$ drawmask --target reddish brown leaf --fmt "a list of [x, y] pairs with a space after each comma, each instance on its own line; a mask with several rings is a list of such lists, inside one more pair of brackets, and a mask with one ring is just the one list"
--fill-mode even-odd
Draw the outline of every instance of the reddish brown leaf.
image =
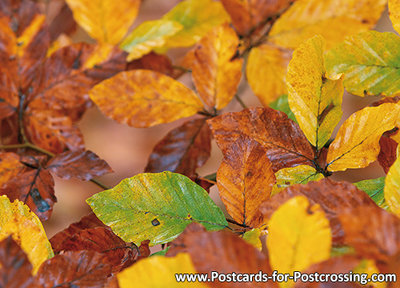
[[32, 266], [24, 252], [12, 238], [11, 236], [0, 242], [0, 287], [15, 288], [27, 288], [31, 287], [33, 281], [33, 277], [31, 276], [32, 270]]
[[275, 210], [289, 199], [296, 196], [303, 195], [309, 199], [310, 205], [319, 204], [324, 211], [330, 223], [332, 231], [333, 243], [335, 245], [339, 245], [343, 243], [344, 232], [338, 217], [342, 212], [348, 209], [350, 210], [362, 206], [372, 207], [370, 209], [377, 209], [378, 207], [366, 193], [358, 189], [350, 183], [344, 182], [336, 182], [326, 178], [316, 182], [312, 182], [302, 185], [301, 184], [290, 186], [283, 191], [275, 195], [269, 200], [260, 205], [259, 211], [266, 219], [270, 218]]
[[252, 227], [259, 227], [263, 222], [258, 211], [259, 205], [270, 198], [271, 191], [276, 181], [275, 176], [265, 150], [259, 143], [251, 139], [241, 137], [234, 143], [233, 143], [227, 151], [217, 173], [217, 183], [221, 199], [225, 206], [230, 216], [237, 222]]
[[104, 287], [106, 282], [111, 274], [111, 267], [109, 264], [105, 264], [105, 256], [99, 253], [92, 251], [68, 251], [61, 255], [57, 255], [43, 263], [40, 268], [35, 278], [36, 287], [48, 288], [53, 287], [97, 287]]
[[64, 34], [70, 35], [71, 34], [76, 31], [77, 27], [77, 24], [74, 19], [73, 16], [72, 12], [68, 5], [64, 2], [63, 4], [49, 25], [49, 30], [51, 42], [57, 39], [59, 35]]
[[22, 173], [8, 181], [0, 190], [0, 195], [7, 195], [11, 201], [17, 199], [24, 202], [42, 221], [47, 220], [51, 215], [54, 203], [57, 201], [54, 191], [54, 181], [50, 173], [46, 170], [40, 167], [34, 169], [27, 167]]
[[105, 225], [95, 216], [95, 215], [92, 211], [89, 215], [85, 216], [78, 222], [72, 224], [67, 228], [59, 232], [53, 236], [50, 240], [53, 250], [57, 252], [63, 250], [64, 245], [63, 242], [83, 230], [88, 229], [99, 227], [106, 228], [110, 230], [112, 229]]
[[[305, 270], [303, 273], [313, 274], [318, 273], [328, 273], [343, 274], [351, 272], [360, 263], [360, 259], [354, 256], [342, 256], [340, 257], [335, 257], [314, 265]], [[353, 282], [333, 282], [329, 281], [325, 282], [308, 282], [306, 283], [298, 281], [294, 288], [343, 288], [362, 287], [358, 284]]]
[[248, 1], [236, 0], [221, 0], [225, 8], [232, 18], [232, 22], [236, 29], [240, 35], [247, 35], [260, 25], [265, 23], [270, 17], [275, 16], [281, 12], [288, 7], [295, 0], [252, 0]]
[[186, 122], [181, 126], [170, 131], [155, 147], [150, 157], [146, 168], [145, 169], [146, 172], [156, 172], [169, 171], [179, 173], [191, 177], [195, 176], [196, 169], [204, 165], [210, 156], [211, 146], [211, 132], [206, 123], [205, 119], [197, 119]]
[[355, 248], [356, 251], [361, 255], [367, 258], [371, 258], [383, 262], [390, 262], [391, 258], [392, 257], [400, 253], [400, 219], [394, 215], [382, 209], [377, 209], [373, 207], [358, 207], [341, 215], [339, 215], [341, 223], [345, 233], [345, 243]]
[[394, 131], [388, 131], [384, 133], [381, 137], [379, 142], [380, 146], [380, 151], [378, 157], [378, 161], [381, 166], [386, 174], [388, 173], [389, 169], [395, 161], [397, 158], [397, 149], [398, 143], [389, 137], [398, 133], [398, 128], [395, 128]]
[[61, 251], [79, 251], [84, 250], [95, 251], [104, 254], [106, 257], [106, 263], [110, 264], [114, 273], [118, 272], [134, 263], [139, 255], [139, 248], [132, 243], [126, 243], [120, 238], [107, 228], [101, 227], [82, 230], [73, 235], [62, 242], [62, 246], [60, 250], [54, 250], [55, 254]]
[[[220, 273], [259, 273], [259, 270], [269, 274], [272, 272], [266, 256], [254, 247], [232, 233], [227, 231], [211, 232], [202, 231], [202, 228], [196, 227], [192, 227], [199, 224], [191, 224], [186, 229], [178, 238], [171, 243], [171, 247], [167, 254], [169, 257], [181, 252], [185, 252], [189, 253], [196, 269], [200, 273], [210, 273], [212, 271], [217, 271]], [[223, 282], [216, 281], [214, 282], [209, 282], [210, 287], [278, 287], [276, 283], [270, 282], [263, 283], [257, 282], [248, 283], [235, 282]]]
[[144, 69], [156, 71], [167, 75], [173, 77], [174, 75], [174, 69], [171, 61], [166, 55], [162, 55], [152, 52], [150, 53], [145, 55], [139, 59], [134, 60], [128, 63], [127, 64], [126, 70]]
[[99, 158], [96, 154], [88, 150], [86, 151], [81, 150], [79, 151], [70, 151], [62, 153], [51, 159], [47, 165], [47, 169], [55, 173], [59, 177], [63, 179], [69, 179], [74, 178], [85, 181], [88, 181], [94, 177], [101, 176], [107, 173], [111, 173], [112, 171], [111, 167], [103, 160]]
[[220, 116], [208, 120], [215, 139], [218, 145], [224, 154], [228, 151], [230, 146], [240, 137], [245, 136], [258, 142], [263, 146], [272, 165], [274, 172], [286, 167], [292, 167], [303, 164], [312, 165], [312, 160], [314, 157], [313, 149], [297, 124], [288, 118], [285, 113], [269, 108], [250, 108], [240, 112], [226, 113]]

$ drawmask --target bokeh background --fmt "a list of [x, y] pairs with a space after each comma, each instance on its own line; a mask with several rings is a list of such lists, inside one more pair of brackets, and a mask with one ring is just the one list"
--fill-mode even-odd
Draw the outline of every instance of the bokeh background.
[[[84, 136], [86, 148], [94, 152], [109, 163], [115, 173], [98, 178], [108, 186], [113, 186], [119, 183], [122, 179], [133, 176], [143, 171], [153, 147], [160, 140], [172, 129], [180, 125], [184, 120], [151, 128], [138, 129], [119, 124], [103, 116], [95, 106], [87, 111], [83, 119], [79, 124]], [[44, 225], [49, 238], [90, 212], [90, 208], [84, 200], [102, 190], [90, 182], [83, 182], [71, 180], [66, 181], [55, 177], [56, 184], [55, 188], [58, 201], [54, 207], [53, 215]], [[139, 14], [132, 28], [134, 28], [144, 21], [158, 19], [181, 1], [177, 0], [143, 0]], [[364, 169], [350, 170], [334, 174], [333, 179], [355, 182], [365, 179], [376, 178], [384, 175], [383, 170], [375, 163]], [[342, 122], [351, 114], [377, 100], [377, 97], [368, 97], [362, 98], [345, 93], [343, 101], [343, 115]], [[206, 175], [216, 172], [222, 159], [222, 155], [217, 146], [213, 143], [211, 157], [204, 167], [198, 170], [199, 175]], [[247, 106], [261, 106], [243, 78], [239, 90], [239, 94]], [[375, 29], [379, 31], [389, 31], [394, 32], [386, 10]], [[175, 63], [181, 59], [187, 50], [183, 49], [175, 49], [167, 53]], [[74, 41], [80, 41], [91, 42], [90, 38], [80, 28], [73, 36]], [[211, 190], [211, 196], [219, 206], [223, 207], [218, 195], [218, 190], [214, 186]], [[235, 100], [223, 111], [241, 111], [241, 107]], [[48, 7], [49, 15], [60, 6], [61, 1], [53, 0]], [[192, 87], [190, 75], [186, 75], [178, 79], [190, 87]]]

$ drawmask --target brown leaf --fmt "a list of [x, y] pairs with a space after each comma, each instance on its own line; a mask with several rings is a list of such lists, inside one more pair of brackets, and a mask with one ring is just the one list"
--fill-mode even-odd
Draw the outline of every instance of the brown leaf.
[[[200, 273], [210, 273], [212, 271], [217, 271], [220, 273], [257, 273], [260, 271], [270, 274], [272, 272], [268, 262], [268, 258], [256, 248], [232, 233], [227, 231], [211, 232], [202, 231], [202, 228], [194, 227], [199, 224], [190, 224], [186, 229], [178, 238], [171, 243], [171, 247], [167, 254], [169, 256], [173, 256], [181, 252], [186, 252], [190, 254], [193, 263], [196, 269]], [[259, 282], [249, 282], [245, 283], [237, 282], [226, 282], [222, 283], [217, 281], [207, 283], [212, 287], [277, 287], [277, 284], [269, 281], [265, 283]]]
[[34, 169], [27, 167], [18, 175], [9, 180], [4, 186], [0, 188], [0, 195], [7, 195], [11, 201], [17, 199], [24, 202], [42, 221], [47, 220], [51, 215], [54, 203], [57, 201], [54, 191], [54, 180], [49, 172], [39, 166]]
[[27, 256], [14, 240], [13, 240], [11, 236], [0, 242], [0, 287], [15, 288], [27, 288], [31, 287], [33, 281], [33, 277], [31, 276], [32, 270], [32, 266]]
[[85, 216], [78, 222], [72, 224], [67, 228], [59, 232], [53, 236], [50, 240], [53, 250], [57, 252], [63, 250], [64, 245], [63, 242], [83, 230], [88, 229], [99, 227], [106, 228], [112, 230], [108, 226], [104, 225], [95, 215], [92, 211], [89, 215]]
[[128, 63], [127, 64], [126, 70], [144, 69], [156, 71], [167, 75], [173, 77], [174, 73], [174, 69], [171, 61], [168, 57], [168, 56], [155, 53], [156, 52], [152, 52], [150, 53], [145, 55], [139, 59], [134, 60]]
[[154, 173], [156, 172], [169, 171], [179, 173], [191, 177], [195, 176], [196, 169], [204, 165], [210, 156], [211, 146], [211, 132], [206, 122], [206, 119], [197, 119], [186, 122], [181, 126], [170, 131], [154, 148], [152, 153], [149, 158], [145, 171]]
[[235, 0], [221, 0], [222, 3], [229, 14], [230, 14], [233, 24], [240, 35], [247, 35], [252, 32], [252, 30], [256, 28], [261, 24], [265, 24], [266, 20], [271, 16], [275, 16], [281, 12], [288, 7], [295, 0], [253, 0], [249, 1]]
[[224, 156], [224, 159], [219, 168], [217, 174], [217, 183], [221, 199], [225, 206], [230, 216], [237, 222], [252, 227], [259, 227], [263, 222], [259, 217], [258, 208], [260, 204], [269, 199], [273, 186], [276, 181], [272, 166], [267, 156], [265, 149], [257, 142], [251, 139], [240, 137], [236, 142], [231, 145]]
[[296, 196], [303, 195], [309, 199], [310, 205], [319, 204], [324, 211], [331, 225], [333, 242], [334, 245], [339, 245], [343, 243], [344, 232], [338, 217], [344, 211], [354, 209], [361, 206], [365, 206], [377, 209], [376, 205], [370, 197], [364, 192], [358, 189], [350, 183], [344, 182], [336, 182], [326, 178], [316, 182], [310, 182], [303, 185], [299, 184], [291, 186], [279, 193], [275, 195], [269, 200], [260, 205], [259, 211], [266, 220], [270, 218], [276, 209], [280, 207], [284, 203], [291, 198]]
[[72, 12], [68, 5], [64, 2], [58, 12], [54, 17], [49, 25], [49, 30], [51, 42], [57, 39], [61, 34], [65, 34], [69, 35], [76, 31], [77, 27], [77, 24], [74, 19], [73, 16]]
[[88, 150], [82, 150], [78, 151], [69, 151], [58, 155], [50, 160], [47, 165], [47, 169], [55, 173], [59, 177], [63, 179], [68, 179], [75, 178], [84, 181], [88, 181], [93, 178], [112, 172], [111, 168], [105, 161], [101, 159], [94, 153]]
[[134, 263], [140, 254], [139, 253], [139, 248], [132, 243], [126, 243], [109, 229], [102, 227], [98, 227], [94, 228], [86, 229], [78, 232], [70, 237], [65, 239], [62, 243], [62, 247], [57, 248], [61, 250], [54, 250], [55, 254], [61, 251], [79, 251], [83, 250], [94, 251], [104, 254], [106, 257], [105, 263], [110, 264], [114, 273], [118, 272]]
[[339, 215], [341, 224], [345, 233], [345, 243], [355, 248], [356, 251], [361, 255], [367, 258], [371, 258], [385, 263], [390, 261], [392, 257], [400, 252], [400, 219], [394, 215], [382, 209], [377, 209], [374, 207], [356, 207], [355, 209]]
[[111, 273], [111, 267], [109, 264], [105, 264], [105, 256], [99, 253], [92, 251], [68, 251], [61, 255], [57, 255], [43, 263], [40, 268], [35, 278], [36, 287], [48, 288], [53, 287], [97, 287], [104, 287], [107, 280]]
[[8, 152], [10, 153], [0, 153], [0, 188], [5, 185], [6, 185], [8, 181], [19, 175], [21, 173], [26, 169], [26, 166], [20, 162], [20, 156], [14, 153]]
[[312, 165], [312, 160], [314, 157], [313, 149], [296, 123], [289, 119], [285, 113], [269, 108], [251, 108], [238, 112], [226, 113], [220, 116], [207, 120], [210, 126], [218, 145], [224, 154], [235, 141], [240, 137], [245, 136], [260, 143], [266, 151], [267, 156], [272, 163], [272, 167], [275, 172], [286, 167], [292, 167], [303, 164]]
[[[360, 259], [354, 256], [344, 255], [346, 256], [335, 257], [314, 265], [305, 270], [303, 273], [313, 274], [318, 273], [328, 273], [343, 274], [348, 273], [354, 269], [360, 263]], [[306, 283], [298, 281], [294, 288], [341, 288], [362, 287], [358, 284], [353, 282], [333, 282], [329, 281], [325, 282], [308, 282]]]
[[395, 161], [397, 158], [397, 149], [398, 143], [390, 137], [393, 135], [397, 134], [399, 129], [397, 127], [391, 131], [388, 131], [384, 133], [381, 137], [379, 141], [380, 149], [380, 151], [378, 155], [378, 161], [381, 166], [386, 174], [388, 173], [389, 169]]

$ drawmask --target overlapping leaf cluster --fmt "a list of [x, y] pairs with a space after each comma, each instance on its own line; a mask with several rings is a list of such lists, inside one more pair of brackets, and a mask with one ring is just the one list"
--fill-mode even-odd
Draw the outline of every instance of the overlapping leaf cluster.
[[[351, 0], [260, 0], [182, 1], [160, 19], [145, 22], [130, 30], [139, 10], [140, 1], [84, 0], [67, 0], [52, 22], [48, 23], [38, 6], [30, 0], [7, 0], [0, 3], [0, 82], [0, 206], [0, 287], [177, 287], [174, 273], [239, 273], [278, 272], [400, 273], [400, 163], [397, 154], [400, 107], [398, 95], [398, 35], [386, 32], [366, 31], [375, 25], [387, 1]], [[155, 146], [143, 173], [123, 180], [116, 186], [94, 195], [86, 201], [94, 212], [48, 240], [40, 221], [48, 219], [55, 201], [52, 173], [64, 179], [76, 178], [106, 187], [92, 178], [111, 171], [107, 163], [85, 148], [76, 124], [92, 101], [107, 116], [120, 123], [143, 128], [191, 117], [170, 132]], [[216, 282], [183, 284], [195, 287], [341, 287], [343, 283], [259, 282], [232, 283]], [[366, 167], [379, 161], [387, 176], [353, 183], [335, 181], [329, 178], [335, 172]], [[385, 96], [351, 115], [341, 124], [344, 89], [358, 96]], [[200, 176], [197, 171], [210, 157], [212, 138], [224, 155], [218, 171], [214, 175]], [[239, 94], [244, 65], [248, 83], [264, 107], [246, 108]], [[69, 35], [78, 23], [97, 44], [73, 44]], [[191, 47], [176, 66], [163, 53], [174, 47]], [[399, 28], [400, 2], [391, 0], [388, 5], [394, 28]], [[207, 191], [215, 184], [227, 215], [211, 199]], [[225, 112], [234, 97], [245, 109], [238, 112]], [[190, 72], [194, 90], [186, 87], [178, 78]], [[395, 282], [366, 284], [375, 287], [397, 287]], [[64, 29], [56, 28], [57, 19], [68, 19]], [[160, 245], [163, 249], [150, 257], [150, 247]], [[344, 287], [360, 287], [363, 283], [351, 282]]]

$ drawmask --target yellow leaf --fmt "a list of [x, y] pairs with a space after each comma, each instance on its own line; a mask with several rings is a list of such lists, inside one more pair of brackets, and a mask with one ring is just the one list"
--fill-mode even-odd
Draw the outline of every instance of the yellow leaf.
[[132, 70], [134, 71], [122, 72], [113, 77], [102, 82], [94, 87], [90, 92], [90, 97], [105, 115], [120, 123], [127, 124], [134, 127], [148, 127], [163, 123], [168, 123], [186, 117], [192, 116], [203, 109], [202, 103], [194, 92], [176, 80], [158, 72], [147, 70]]
[[239, 42], [238, 38], [235, 32], [227, 23], [214, 29], [195, 46], [193, 54], [194, 58], [191, 67], [193, 80], [199, 94], [208, 107], [214, 107], [219, 110], [223, 108], [230, 102], [237, 90], [241, 77], [241, 71], [243, 59], [238, 59], [231, 60], [236, 53]]
[[0, 241], [11, 235], [15, 241], [19, 244], [26, 254], [33, 267], [33, 274], [35, 274], [42, 263], [46, 260], [54, 255], [51, 247], [39, 218], [21, 201], [17, 200], [11, 203], [7, 196], [0, 196]]
[[261, 251], [262, 249], [262, 244], [260, 238], [265, 233], [258, 228], [255, 228], [251, 230], [244, 233], [242, 237], [245, 241], [257, 248], [257, 249]]
[[253, 92], [264, 106], [268, 106], [272, 102], [276, 100], [279, 96], [287, 93], [285, 81], [287, 66], [291, 57], [291, 51], [283, 48], [278, 47], [272, 44], [265, 44], [258, 47], [252, 48], [248, 58], [246, 69], [246, 74], [248, 82]]
[[209, 286], [198, 282], [176, 282], [175, 273], [196, 273], [196, 271], [188, 253], [180, 253], [174, 257], [154, 256], [144, 259], [117, 274], [118, 283], [120, 288], [157, 288], [166, 287], [170, 288], [183, 287], [205, 288]]
[[315, 36], [299, 46], [294, 52], [293, 57], [289, 64], [287, 76], [288, 98], [290, 108], [293, 112], [298, 122], [300, 127], [310, 142], [319, 150], [329, 139], [333, 131], [340, 120], [342, 115], [341, 105], [344, 90], [342, 79], [336, 80], [327, 79], [325, 75], [326, 71], [324, 65], [323, 53], [324, 47], [324, 39], [320, 36]]
[[173, 35], [182, 30], [183, 26], [177, 22], [168, 20], [160, 19], [161, 20], [149, 21], [144, 22], [140, 25], [126, 37], [120, 46], [122, 50], [129, 52], [127, 60], [131, 61], [135, 59], [138, 59], [144, 55], [147, 54], [155, 48], [159, 48], [164, 46], [168, 38]]
[[317, 181], [324, 178], [322, 174], [317, 172], [313, 167], [306, 165], [299, 165], [294, 167], [284, 168], [280, 170], [275, 173], [276, 183], [273, 188], [271, 195], [272, 196], [278, 193], [284, 189], [295, 184], [305, 184], [311, 181]]
[[384, 197], [392, 212], [399, 216], [400, 216], [400, 158], [397, 158], [390, 168], [385, 179], [384, 193]]
[[126, 34], [136, 18], [140, 4], [140, 0], [125, 0], [121, 1], [111, 0], [66, 0], [73, 13], [74, 18], [83, 29], [87, 31], [92, 38], [102, 43], [106, 43], [114, 45], [118, 44]]
[[183, 29], [168, 39], [166, 46], [169, 47], [186, 47], [191, 46], [197, 42], [213, 28], [229, 21], [229, 17], [222, 5], [219, 1], [207, 0], [187, 0], [181, 2], [166, 14], [164, 15], [162, 19], [178, 22], [183, 26]]
[[[366, 278], [370, 279], [371, 278], [373, 274], [377, 274], [380, 273], [380, 272], [376, 265], [374, 260], [366, 259], [362, 260], [358, 266], [354, 268], [352, 272], [354, 273], [361, 274], [366, 274], [369, 276]], [[384, 288], [388, 285], [384, 282], [366, 282], [368, 283], [362, 286], [364, 287]]]
[[380, 17], [386, 6], [387, 0], [297, 0], [275, 23], [270, 33], [269, 40], [276, 44], [288, 48], [295, 48], [305, 40], [317, 34], [321, 34], [327, 41], [327, 47], [330, 48], [335, 44], [344, 40], [345, 37], [372, 28]]
[[327, 157], [327, 163], [329, 171], [343, 171], [350, 168], [362, 168], [367, 166], [372, 162], [376, 160], [380, 150], [379, 140], [383, 133], [394, 128], [399, 119], [400, 105], [393, 103], [386, 103], [376, 107], [367, 107], [351, 115], [343, 124], [340, 128], [335, 139], [330, 145]]
[[258, 210], [259, 205], [270, 198], [270, 194], [275, 181], [274, 173], [272, 169], [272, 165], [268, 158], [263, 146], [257, 142], [246, 138], [239, 138], [229, 149], [225, 154], [224, 159], [219, 168], [217, 174], [217, 183], [221, 199], [227, 210], [234, 220], [242, 224], [257, 228], [262, 224]]
[[394, 28], [399, 34], [400, 32], [400, 0], [389, 0], [388, 7], [389, 5], [389, 15]]
[[61, 34], [56, 40], [52, 42], [50, 47], [47, 52], [47, 57], [49, 57], [56, 51], [62, 48], [70, 45], [74, 43], [73, 42], [71, 38], [67, 35], [65, 34]]
[[[303, 271], [311, 265], [329, 259], [331, 248], [331, 231], [329, 222], [320, 206], [317, 204], [310, 207], [308, 199], [303, 196], [297, 196], [289, 200], [278, 208], [272, 216], [268, 224], [267, 246], [270, 256], [270, 262], [273, 269], [281, 273], [293, 273], [293, 271]], [[284, 283], [283, 287], [291, 287], [293, 283]]]
[[22, 58], [24, 53], [28, 47], [35, 38], [35, 35], [37, 35], [43, 27], [45, 24], [46, 17], [43, 15], [36, 15], [35, 17], [27, 28], [23, 31], [22, 35], [18, 37], [17, 42], [17, 54], [19, 58]]

